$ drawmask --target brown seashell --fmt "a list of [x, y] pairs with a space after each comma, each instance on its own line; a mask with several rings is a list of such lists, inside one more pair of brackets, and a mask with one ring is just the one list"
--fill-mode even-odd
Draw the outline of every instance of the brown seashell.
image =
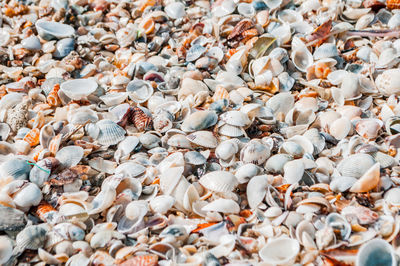
[[56, 212], [56, 209], [51, 205], [45, 201], [42, 201], [37, 207], [35, 213], [41, 220], [45, 222], [47, 221], [47, 217], [48, 213], [52, 212]]
[[244, 38], [244, 36], [242, 36], [243, 33], [248, 30], [254, 26], [254, 24], [251, 20], [247, 19], [240, 21], [233, 29], [232, 31], [227, 38], [227, 40], [231, 40], [236, 38], [240, 40]]
[[143, 110], [138, 107], [130, 107], [119, 122], [118, 123], [119, 126], [126, 127], [127, 123], [132, 123], [140, 132], [145, 130], [147, 128], [152, 124], [152, 118], [146, 114]]
[[387, 0], [386, 3], [386, 7], [391, 10], [394, 9], [400, 9], [400, 1], [398, 0]]
[[321, 44], [327, 39], [332, 27], [332, 20], [330, 19], [322, 24], [313, 31], [310, 35], [306, 37], [306, 39], [308, 42], [313, 44], [313, 46], [317, 46]]
[[366, 8], [370, 8], [375, 11], [379, 10], [380, 9], [385, 7], [385, 3], [384, 1], [374, 0], [367, 0], [363, 1], [363, 6]]

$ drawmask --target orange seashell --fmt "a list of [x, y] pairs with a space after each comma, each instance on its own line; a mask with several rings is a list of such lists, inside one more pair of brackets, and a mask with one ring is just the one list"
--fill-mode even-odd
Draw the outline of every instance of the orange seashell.
[[125, 266], [156, 266], [158, 261], [158, 255], [148, 254], [146, 255], [141, 255], [135, 256], [121, 263], [120, 263], [116, 265]]
[[29, 143], [31, 147], [33, 147], [39, 144], [39, 140], [40, 130], [37, 128], [33, 128], [35, 129], [30, 130], [23, 139], [25, 141]]
[[57, 211], [56, 210], [56, 209], [48, 203], [44, 201], [42, 201], [38, 206], [35, 213], [42, 221], [46, 222], [48, 213]]
[[198, 224], [196, 229], [192, 230], [191, 234], [192, 233], [194, 233], [198, 232], [203, 229], [214, 225], [218, 223], [215, 222], [212, 222], [208, 223]]
[[143, 0], [145, 1], [141, 1], [141, 3], [139, 7], [139, 9], [142, 13], [147, 7], [151, 6], [154, 6], [155, 5], [157, 1], [155, 0]]
[[153, 19], [149, 17], [150, 18], [145, 18], [139, 25], [139, 27], [143, 30], [145, 34], [149, 34], [153, 32], [155, 28], [155, 23]]
[[42, 111], [39, 111], [37, 114], [37, 116], [35, 118], [28, 122], [28, 126], [31, 122], [32, 124], [32, 128], [40, 128], [38, 129], [42, 128], [45, 123], [45, 117]]
[[59, 134], [56, 136], [50, 141], [49, 146], [48, 148], [51, 154], [54, 155], [56, 154], [60, 147], [62, 139], [62, 136], [63, 135]]
[[51, 109], [51, 106], [49, 104], [45, 103], [41, 103], [36, 105], [35, 106], [33, 109], [34, 112], [44, 111], [45, 110]]
[[223, 87], [222, 86], [218, 86], [216, 89], [214, 94], [212, 98], [214, 102], [222, 99], [229, 99], [229, 94], [227, 90]]
[[38, 161], [39, 158], [41, 154], [44, 149], [42, 149], [38, 150], [35, 154], [34, 152], [33, 159], [34, 161]]
[[318, 62], [315, 66], [315, 73], [316, 77], [321, 79], [325, 79], [331, 71], [331, 69], [326, 64], [322, 62]]
[[391, 10], [392, 9], [400, 9], [400, 0], [387, 0], [386, 3], [386, 7]]
[[61, 101], [58, 95], [58, 92], [60, 88], [60, 85], [58, 84], [56, 84], [50, 92], [46, 99], [48, 104], [53, 107], [59, 106], [61, 103]]

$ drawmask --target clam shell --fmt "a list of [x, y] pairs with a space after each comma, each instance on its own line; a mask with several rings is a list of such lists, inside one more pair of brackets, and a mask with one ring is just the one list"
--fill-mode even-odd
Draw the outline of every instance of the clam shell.
[[150, 83], [149, 83], [145, 81], [136, 79], [129, 82], [126, 88], [126, 90], [130, 99], [138, 103], [142, 103], [147, 101], [152, 95], [154, 90]]
[[231, 192], [238, 184], [238, 182], [236, 178], [232, 173], [224, 171], [215, 171], [207, 174], [206, 174], [200, 178], [199, 183], [207, 189], [212, 191], [219, 192]]
[[288, 162], [294, 159], [293, 158], [293, 157], [287, 154], [277, 154], [272, 156], [266, 161], [265, 168], [268, 173], [279, 174], [283, 174], [284, 172], [284, 165]]
[[252, 140], [248, 143], [243, 148], [240, 153], [240, 159], [245, 163], [252, 163], [256, 165], [259, 165], [263, 163], [269, 158], [270, 154], [270, 148], [266, 145], [261, 142], [261, 141], [255, 139], [253, 140]]
[[1, 178], [11, 177], [15, 180], [24, 180], [28, 178], [29, 174], [29, 173], [31, 169], [29, 165], [26, 161], [20, 159], [14, 158], [3, 162], [0, 166], [0, 174]]
[[380, 180], [380, 164], [376, 163], [364, 173], [350, 189], [350, 192], [367, 192], [371, 190], [377, 186], [379, 184]]
[[265, 262], [272, 265], [291, 265], [298, 254], [300, 250], [300, 246], [298, 240], [282, 237], [281, 238], [273, 239], [268, 242], [259, 252], [261, 259]]
[[93, 79], [91, 78], [87, 78], [89, 79], [74, 79], [63, 82], [60, 86], [60, 91], [62, 92], [68, 97], [73, 100], [80, 100], [83, 98], [88, 96], [94, 92], [95, 92], [98, 86], [97, 82]]
[[26, 223], [26, 218], [24, 212], [21, 211], [17, 209], [8, 207], [1, 205], [0, 206], [0, 230], [5, 231], [19, 231], [23, 229], [25, 227]]
[[38, 225], [32, 225], [25, 228], [20, 232], [18, 234], [16, 238], [16, 249], [22, 251], [26, 249], [29, 249], [36, 250], [39, 248], [43, 247], [44, 244], [46, 239], [46, 235], [47, 231], [42, 227]]
[[226, 199], [220, 198], [209, 203], [203, 207], [202, 206], [202, 211], [206, 211], [208, 212], [212, 211], [225, 213], [229, 214], [230, 213], [235, 214], [239, 213], [240, 209], [239, 205], [234, 201], [230, 199]]
[[170, 208], [174, 205], [175, 201], [174, 197], [167, 195], [160, 195], [151, 200], [150, 201], [150, 207], [154, 213], [158, 213], [163, 214], [167, 213]]
[[289, 184], [293, 184], [298, 182], [302, 179], [304, 172], [305, 168], [304, 164], [302, 160], [291, 160], [293, 161], [288, 161], [284, 166], [284, 180]]
[[261, 202], [262, 202], [265, 197], [266, 193], [266, 189], [270, 182], [269, 181], [267, 176], [265, 175], [260, 175], [252, 178], [249, 182], [246, 189], [247, 196], [247, 200], [249, 205], [251, 209], [256, 209]]
[[62, 165], [65, 167], [71, 167], [77, 165], [82, 159], [84, 155], [84, 149], [79, 146], [66, 146], [57, 152], [55, 157], [60, 163]]
[[251, 122], [247, 115], [244, 113], [240, 111], [228, 111], [230, 112], [223, 113], [220, 117], [220, 119], [230, 125], [241, 127], [245, 126], [250, 124]]
[[197, 131], [191, 134], [186, 136], [186, 138], [191, 142], [199, 146], [205, 147], [208, 148], [216, 148], [218, 144], [217, 138], [214, 136], [212, 132], [208, 131]]
[[35, 23], [36, 29], [41, 37], [46, 40], [60, 39], [64, 38], [71, 37], [75, 34], [75, 30], [72, 26], [57, 22], [49, 21], [43, 20], [45, 19], [40, 19]]
[[193, 113], [187, 117], [184, 121], [181, 126], [181, 129], [186, 132], [190, 132], [202, 130], [210, 127], [216, 124], [218, 119], [218, 116], [212, 111], [200, 111]]
[[5, 236], [0, 236], [0, 264], [5, 264], [11, 257], [13, 253], [13, 245], [12, 241], [9, 237]]

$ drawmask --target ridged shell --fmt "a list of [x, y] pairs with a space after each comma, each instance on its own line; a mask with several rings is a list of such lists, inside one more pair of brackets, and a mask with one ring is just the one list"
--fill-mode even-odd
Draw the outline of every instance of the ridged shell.
[[240, 111], [228, 111], [230, 112], [223, 113], [220, 117], [220, 119], [230, 125], [241, 127], [245, 126], [250, 124], [251, 122], [247, 114]]
[[12, 231], [19, 231], [23, 229], [25, 227], [26, 223], [26, 218], [24, 212], [21, 211], [17, 209], [8, 207], [1, 205], [0, 206], [0, 230], [5, 231], [3, 230]]
[[23, 160], [15, 158], [14, 159], [8, 160], [4, 162], [0, 165], [0, 178], [12, 177], [14, 179], [20, 179], [24, 180], [28, 178], [31, 168], [27, 162]]
[[391, 94], [400, 95], [400, 68], [395, 68], [397, 69], [390, 69], [385, 71], [376, 78], [375, 82], [378, 89], [383, 95], [388, 96], [393, 95]]
[[126, 134], [125, 130], [114, 122], [110, 120], [104, 119], [96, 123], [96, 125], [99, 129], [99, 133], [97, 137], [97, 142], [98, 140], [99, 144], [108, 146], [117, 144], [125, 138], [125, 134]]
[[21, 251], [28, 249], [36, 250], [39, 248], [43, 247], [44, 244], [46, 239], [46, 235], [47, 231], [42, 227], [38, 225], [32, 225], [27, 227], [17, 234], [16, 239], [16, 248]]
[[361, 154], [355, 154], [343, 159], [338, 165], [337, 168], [342, 175], [344, 176], [348, 176], [358, 178], [360, 177], [369, 169], [376, 163], [373, 157], [368, 154], [364, 154], [360, 153]]
[[13, 251], [13, 244], [10, 238], [6, 236], [0, 236], [0, 264], [4, 264], [11, 258]]
[[238, 184], [238, 182], [236, 178], [232, 173], [224, 171], [215, 171], [209, 173], [205, 175], [200, 178], [199, 183], [207, 189], [212, 191], [219, 192], [231, 192]]
[[208, 148], [216, 148], [218, 144], [217, 139], [213, 134], [212, 132], [208, 131], [197, 131], [187, 136], [187, 139], [196, 145]]

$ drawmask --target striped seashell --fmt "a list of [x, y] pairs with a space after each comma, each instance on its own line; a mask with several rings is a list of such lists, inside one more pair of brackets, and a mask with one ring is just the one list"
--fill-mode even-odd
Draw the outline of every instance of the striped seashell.
[[214, 94], [212, 98], [213, 100], [213, 102], [215, 102], [222, 99], [228, 99], [229, 101], [229, 94], [227, 90], [223, 87], [222, 86], [218, 86], [216, 89]]
[[51, 91], [49, 93], [46, 99], [47, 102], [50, 106], [55, 107], [60, 105], [61, 104], [61, 100], [58, 95], [58, 92], [60, 88], [60, 86], [59, 84], [55, 84], [55, 85]]
[[102, 145], [106, 145], [108, 146], [117, 144], [125, 138], [125, 133], [126, 133], [124, 129], [114, 122], [110, 120], [105, 119], [96, 123], [99, 129], [99, 133], [97, 137], [97, 141]]
[[48, 148], [51, 154], [54, 155], [56, 154], [60, 147], [62, 140], [62, 134], [58, 134], [51, 140], [48, 146], [49, 146]]
[[28, 142], [31, 147], [33, 147], [39, 144], [40, 140], [39, 142], [40, 130], [38, 128], [34, 128], [27, 133], [23, 139], [24, 141]]
[[154, 266], [158, 264], [158, 256], [156, 255], [151, 254], [147, 254], [145, 255], [141, 255], [135, 256], [123, 262], [119, 263], [117, 263], [117, 265], [122, 266], [129, 266], [133, 265], [138, 266]]
[[129, 123], [135, 124], [134, 125], [140, 132], [145, 130], [147, 128], [152, 124], [152, 120], [151, 116], [145, 113], [141, 108], [137, 107], [130, 107], [126, 112], [122, 118], [118, 123], [119, 126], [125, 127]]

